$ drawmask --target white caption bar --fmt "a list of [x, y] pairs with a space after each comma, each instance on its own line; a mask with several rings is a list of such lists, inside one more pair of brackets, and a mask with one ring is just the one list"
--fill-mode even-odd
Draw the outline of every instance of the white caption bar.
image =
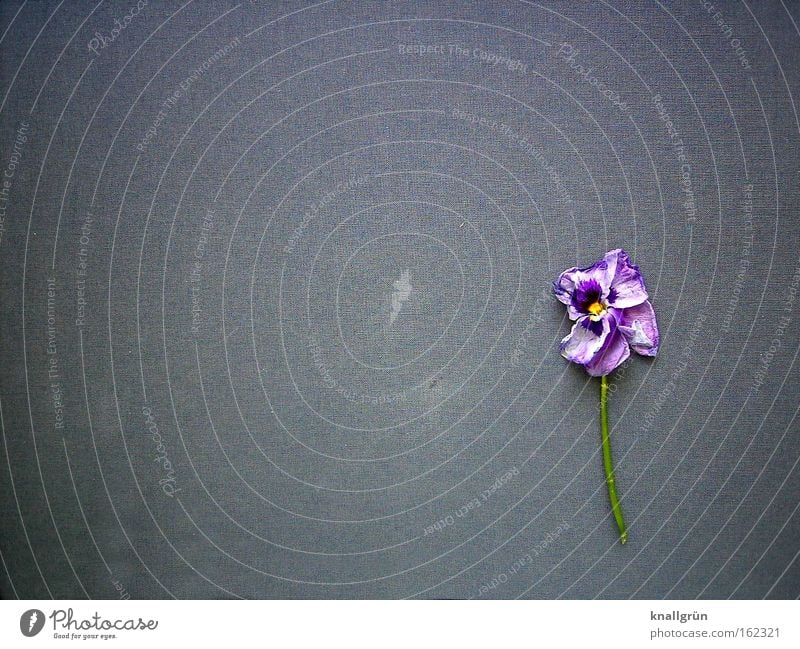
[[144, 647], [151, 648], [219, 644], [226, 647], [247, 646], [282, 647], [412, 648], [421, 647], [534, 647], [559, 645], [626, 648], [689, 646], [696, 647], [800, 647], [800, 604], [796, 601], [482, 601], [101, 601], [47, 601], [9, 601], [0, 603], [0, 643], [3, 647], [84, 646]]

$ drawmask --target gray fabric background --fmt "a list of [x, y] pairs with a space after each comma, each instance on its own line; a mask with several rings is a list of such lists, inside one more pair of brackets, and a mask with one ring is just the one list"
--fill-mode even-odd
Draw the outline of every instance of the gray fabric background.
[[[800, 595], [798, 387], [798, 81], [800, 7], [795, 3], [607, 2], [146, 2], [137, 15], [132, 2], [3, 2], [0, 6], [0, 173], [8, 172], [0, 244], [2, 317], [0, 511], [0, 588], [4, 597], [179, 598], [795, 598]], [[548, 288], [559, 271], [625, 246], [644, 272], [662, 328], [659, 359], [633, 359], [613, 380], [612, 439], [631, 542], [620, 547], [607, 503], [599, 444], [598, 383], [560, 357], [557, 346], [569, 323]]]

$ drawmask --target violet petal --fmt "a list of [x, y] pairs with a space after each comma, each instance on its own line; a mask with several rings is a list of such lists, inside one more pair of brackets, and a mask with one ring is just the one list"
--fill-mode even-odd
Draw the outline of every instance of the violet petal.
[[619, 327], [620, 331], [627, 339], [632, 349], [638, 354], [652, 357], [656, 356], [659, 348], [660, 338], [654, 309], [649, 301], [623, 310]]
[[603, 347], [585, 367], [587, 373], [593, 376], [601, 376], [610, 374], [612, 372], [630, 356], [630, 349], [627, 340], [619, 331], [615, 330], [607, 338], [606, 343]]
[[614, 269], [614, 274], [610, 286], [608, 301], [609, 305], [622, 309], [638, 305], [647, 300], [648, 296], [642, 276], [638, 267], [630, 262], [628, 254], [621, 248], [608, 252], [604, 258], [608, 267]]
[[561, 341], [560, 348], [562, 356], [573, 362], [584, 365], [591, 361], [602, 348], [608, 335], [617, 327], [613, 317], [604, 317], [594, 321], [586, 315], [577, 320], [572, 329], [570, 334]]

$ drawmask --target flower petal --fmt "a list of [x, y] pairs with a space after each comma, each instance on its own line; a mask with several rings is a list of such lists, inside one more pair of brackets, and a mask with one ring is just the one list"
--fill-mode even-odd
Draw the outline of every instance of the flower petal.
[[614, 272], [607, 300], [609, 305], [622, 309], [638, 305], [647, 300], [648, 296], [643, 279], [638, 267], [630, 262], [628, 254], [622, 249], [616, 249], [606, 254], [604, 260], [609, 269], [613, 268]]
[[604, 317], [594, 321], [587, 316], [583, 316], [574, 324], [570, 334], [561, 341], [560, 348], [562, 356], [573, 362], [583, 365], [589, 363], [602, 348], [608, 335], [615, 329], [616, 323], [612, 317]]
[[603, 259], [590, 266], [582, 268], [574, 267], [563, 272], [553, 284], [554, 293], [557, 299], [567, 306], [570, 318], [574, 320], [586, 314], [576, 307], [575, 302], [576, 292], [580, 293], [582, 287], [595, 285], [599, 286], [601, 296], [605, 297], [609, 292], [616, 268], [616, 259], [611, 260], [615, 264], [611, 267], [607, 259]]
[[657, 354], [660, 343], [660, 338], [654, 310], [650, 301], [645, 301], [644, 303], [622, 310], [619, 328], [620, 332], [626, 337], [632, 349], [639, 354], [653, 357]]
[[607, 338], [606, 343], [603, 347], [585, 367], [587, 373], [593, 376], [603, 376], [609, 374], [630, 357], [630, 352], [629, 345], [625, 337], [618, 330], [614, 330]]

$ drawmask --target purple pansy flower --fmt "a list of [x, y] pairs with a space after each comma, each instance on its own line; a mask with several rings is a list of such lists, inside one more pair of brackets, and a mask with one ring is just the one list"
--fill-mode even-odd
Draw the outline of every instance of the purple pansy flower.
[[659, 335], [655, 314], [638, 267], [630, 262], [628, 254], [621, 248], [607, 252], [603, 259], [588, 267], [567, 269], [553, 284], [555, 296], [567, 306], [569, 316], [575, 323], [570, 334], [561, 341], [560, 347], [562, 355], [569, 360], [583, 366], [591, 376], [606, 376], [629, 357], [631, 349], [641, 355], [655, 357], [659, 347]]

